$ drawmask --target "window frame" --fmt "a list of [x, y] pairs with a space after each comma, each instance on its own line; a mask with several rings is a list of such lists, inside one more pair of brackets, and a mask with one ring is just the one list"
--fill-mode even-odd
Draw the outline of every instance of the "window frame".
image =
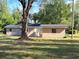
[[12, 29], [10, 27], [9, 31], [12, 32]]
[[52, 33], [56, 33], [56, 29], [52, 28]]

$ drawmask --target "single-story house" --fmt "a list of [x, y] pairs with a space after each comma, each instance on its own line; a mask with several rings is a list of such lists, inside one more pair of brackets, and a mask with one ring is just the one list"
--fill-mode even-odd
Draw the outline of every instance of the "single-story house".
[[[67, 27], [66, 25], [62, 24], [30, 24], [32, 25], [28, 25], [27, 33], [29, 37], [35, 37], [48, 38], [58, 38], [61, 37], [59, 38], [65, 37], [65, 31]], [[6, 34], [9, 35], [21, 35], [21, 28], [23, 28], [19, 25], [8, 25], [4, 27], [6, 28]]]
[[19, 25], [8, 25], [4, 27], [7, 35], [13, 36], [20, 35], [21, 35], [21, 28], [23, 28]]

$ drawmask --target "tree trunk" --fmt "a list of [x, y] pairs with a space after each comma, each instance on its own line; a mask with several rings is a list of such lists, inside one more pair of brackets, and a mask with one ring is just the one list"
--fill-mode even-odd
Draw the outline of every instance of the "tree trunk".
[[34, 0], [28, 0], [27, 9], [26, 6], [26, 1], [24, 0], [20, 0], [22, 1], [18, 0], [20, 1], [23, 7], [23, 14], [22, 18], [23, 16], [22, 21], [22, 28], [21, 39], [28, 39], [28, 37], [26, 33], [26, 30], [27, 26], [26, 28], [28, 14], [30, 9], [32, 6], [32, 4]]
[[25, 9], [23, 9], [23, 15], [22, 24], [22, 28], [21, 39], [28, 39], [27, 33], [25, 32], [27, 32], [26, 29], [27, 20], [28, 14], [27, 15]]

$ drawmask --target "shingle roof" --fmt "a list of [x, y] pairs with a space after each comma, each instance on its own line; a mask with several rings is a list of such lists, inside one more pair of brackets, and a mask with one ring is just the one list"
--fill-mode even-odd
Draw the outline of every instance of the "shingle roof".
[[19, 25], [8, 25], [3, 28], [23, 28]]
[[[67, 26], [63, 24], [40, 24], [42, 25], [38, 24], [32, 24], [27, 26], [30, 28], [67, 28]], [[6, 26], [4, 27], [6, 28], [22, 28], [21, 25], [8, 25]]]
[[30, 26], [30, 25], [27, 27], [31, 28], [35, 28], [33, 27], [38, 28], [67, 28], [67, 26], [63, 24], [40, 24], [42, 25], [36, 24], [37, 25], [33, 24]]
[[42, 24], [41, 26], [44, 28], [67, 28], [67, 25], [61, 24]]

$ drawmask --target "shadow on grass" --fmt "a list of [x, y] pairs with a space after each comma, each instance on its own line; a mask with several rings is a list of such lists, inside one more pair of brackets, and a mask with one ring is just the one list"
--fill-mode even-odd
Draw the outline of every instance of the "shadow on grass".
[[[58, 48], [51, 48], [51, 47], [47, 48], [46, 47], [32, 47], [32, 48], [27, 48], [25, 47], [25, 48], [20, 48], [26, 52], [29, 52], [30, 51], [30, 52], [34, 52], [33, 54], [30, 53], [29, 55], [28, 53], [24, 53], [24, 54], [20, 52], [19, 48], [15, 48], [11, 46], [4, 46], [4, 47], [0, 47], [0, 50], [3, 50], [4, 51], [4, 50], [10, 50], [11, 51], [11, 50], [15, 50], [15, 51], [18, 50], [19, 51], [19, 53], [14, 52], [16, 53], [0, 52], [0, 59], [3, 58], [3, 59], [24, 59], [25, 58], [25, 59], [31, 58], [31, 59], [78, 59], [79, 58], [79, 45], [78, 46], [69, 45], [69, 46], [68, 45], [54, 45], [57, 46]], [[39, 52], [43, 52], [43, 54], [39, 55]], [[43, 55], [44, 53], [48, 53], [49, 54]], [[35, 54], [37, 51], [38, 55], [37, 54]], [[28, 50], [28, 51], [25, 50]], [[40, 51], [38, 52], [38, 51]], [[52, 46], [53, 46], [53, 45]], [[35, 51], [35, 52], [34, 51]], [[4, 57], [5, 56], [5, 57]]]
[[[19, 52], [15, 53], [17, 52], [13, 53], [3, 52], [0, 52], [0, 59], [2, 58], [3, 59], [29, 59], [27, 58], [34, 59], [78, 59], [79, 57], [79, 51], [75, 51], [77, 50], [75, 48], [70, 46], [71, 47], [66, 47], [62, 48], [64, 47], [54, 48], [30, 48], [29, 51], [38, 51], [36, 52], [40, 51], [41, 53], [41, 51], [49, 53], [45, 55], [43, 54], [39, 55], [39, 52], [38, 54], [32, 53], [34, 54], [29, 53], [31, 54]], [[72, 48], [73, 48], [73, 49], [72, 50]], [[79, 50], [79, 49], [78, 48], [78, 50]]]
[[[0, 43], [3, 44], [7, 44], [9, 45], [0, 46], [0, 59], [79, 59], [79, 44], [58, 44], [61, 43], [65, 43], [63, 42], [68, 43], [75, 43], [73, 42], [78, 43], [79, 43], [79, 41], [73, 40], [67, 40], [69, 41], [66, 40], [48, 40], [48, 44], [46, 41], [41, 43], [42, 42], [37, 41], [39, 42], [33, 40], [29, 40], [26, 42], [21, 42], [23, 43], [20, 42], [16, 44], [15, 43], [17, 40], [13, 38], [8, 38], [5, 36], [1, 37], [3, 38], [2, 40], [0, 36]], [[14, 52], [11, 50], [18, 51], [20, 52]], [[55, 43], [57, 44], [53, 43], [53, 42], [58, 42], [60, 43]], [[49, 41], [51, 41], [52, 43], [49, 43]], [[6, 51], [11, 51], [9, 52], [4, 52]], [[35, 47], [30, 47], [30, 46], [34, 46]], [[36, 47], [36, 46], [40, 46], [41, 47]], [[45, 47], [45, 46], [49, 46], [50, 47]], [[56, 47], [58, 48], [54, 48], [54, 46]], [[21, 50], [23, 51], [25, 52], [21, 52]], [[20, 48], [17, 47], [20, 46]], [[42, 53], [42, 54], [39, 53], [43, 52]], [[14, 53], [9, 53], [12, 52]], [[25, 47], [22, 47], [23, 46]], [[29, 47], [26, 47], [27, 46]], [[36, 54], [37, 53], [39, 54]], [[46, 53], [48, 54], [45, 54]]]

